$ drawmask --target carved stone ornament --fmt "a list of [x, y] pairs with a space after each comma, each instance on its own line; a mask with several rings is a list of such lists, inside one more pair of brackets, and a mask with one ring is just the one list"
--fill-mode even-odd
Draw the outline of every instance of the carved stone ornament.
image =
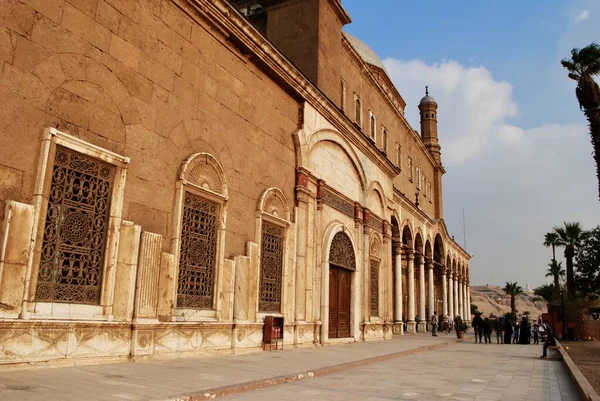
[[329, 258], [329, 262], [334, 265], [352, 270], [356, 270], [356, 263], [353, 245], [348, 235], [342, 232], [338, 232], [334, 237], [331, 244]]

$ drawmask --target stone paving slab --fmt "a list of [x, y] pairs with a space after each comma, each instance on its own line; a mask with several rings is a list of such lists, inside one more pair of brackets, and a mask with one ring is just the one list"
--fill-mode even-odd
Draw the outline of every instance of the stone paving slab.
[[269, 379], [286, 377], [313, 371], [333, 372], [336, 366], [355, 363], [372, 358], [385, 359], [395, 354], [408, 353], [434, 346], [441, 347], [457, 342], [455, 337], [435, 337], [424, 334], [398, 337], [388, 341], [336, 345], [332, 346], [284, 350], [238, 355], [226, 355], [137, 363], [132, 362], [113, 364], [15, 371], [0, 373], [0, 401], [22, 400], [43, 401], [64, 400], [148, 400], [183, 399], [190, 394], [202, 394], [209, 390], [247, 385], [253, 382], [262, 383]]
[[326, 376], [282, 385], [262, 390], [225, 397], [223, 401], [309, 400], [330, 401], [374, 400], [467, 401], [505, 400], [510, 401], [578, 401], [582, 399], [562, 362], [539, 358], [542, 349], [540, 345], [519, 345], [475, 344], [471, 342], [465, 342], [438, 349], [402, 357]]

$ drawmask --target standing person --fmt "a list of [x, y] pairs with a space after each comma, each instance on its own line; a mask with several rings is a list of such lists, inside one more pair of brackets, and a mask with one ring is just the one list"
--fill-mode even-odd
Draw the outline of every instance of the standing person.
[[535, 323], [533, 327], [533, 334], [534, 344], [539, 344], [538, 338], [539, 336], [539, 327], [538, 323]]
[[492, 323], [487, 316], [486, 316], [483, 326], [484, 335], [486, 344], [491, 344]]
[[510, 319], [506, 319], [505, 322], [505, 329], [504, 344], [511, 344], [511, 342], [513, 331], [513, 327]]
[[514, 331], [513, 336], [512, 343], [514, 344], [518, 343], [520, 327], [519, 328], [519, 323], [515, 321], [515, 322], [513, 326]]
[[437, 336], [438, 317], [436, 312], [435, 310], [431, 319], [432, 329], [432, 336]]
[[483, 320], [481, 316], [481, 314], [476, 314], [472, 322], [472, 325], [474, 329], [475, 337], [475, 342], [477, 343], [479, 338], [479, 343], [482, 343], [483, 327]]
[[451, 332], [453, 329], [453, 322], [454, 324], [453, 317], [449, 315], [448, 315], [449, 332]]
[[496, 335], [497, 343], [499, 344], [503, 343], [504, 329], [504, 317], [499, 317], [496, 321]]
[[444, 315], [443, 323], [444, 327], [444, 331], [447, 336], [449, 335], [449, 331], [450, 325], [448, 314]]
[[526, 316], [523, 316], [521, 322], [519, 336], [519, 344], [530, 344], [531, 330], [528, 320]]

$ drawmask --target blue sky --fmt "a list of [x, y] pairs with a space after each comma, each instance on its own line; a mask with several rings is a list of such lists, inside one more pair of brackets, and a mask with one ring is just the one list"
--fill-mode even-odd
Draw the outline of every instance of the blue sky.
[[417, 104], [427, 83], [439, 104], [439, 123], [443, 162], [448, 172], [444, 178], [445, 218], [450, 229], [462, 243], [462, 207], [467, 211], [467, 249], [473, 253], [471, 284], [503, 284], [506, 280], [536, 286], [545, 282], [544, 274], [551, 252], [541, 246], [544, 233], [565, 221], [579, 220], [588, 228], [600, 225], [600, 204], [586, 123], [574, 96], [575, 83], [569, 80], [559, 63], [560, 59], [568, 56], [571, 48], [584, 46], [593, 41], [600, 42], [600, 0], [557, 1], [553, 0], [501, 1], [416, 2], [401, 0], [342, 0], [343, 5], [354, 21], [344, 28], [371, 46], [384, 62], [390, 76], [407, 102], [406, 117], [418, 129]]

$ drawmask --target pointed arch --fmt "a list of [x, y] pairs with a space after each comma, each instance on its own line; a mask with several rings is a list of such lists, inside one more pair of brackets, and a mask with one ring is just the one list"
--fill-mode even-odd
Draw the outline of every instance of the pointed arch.
[[226, 178], [223, 167], [213, 155], [204, 152], [200, 152], [191, 155], [184, 161], [180, 169], [179, 179], [183, 185], [189, 185], [206, 190], [226, 198], [228, 197], [228, 187]]
[[257, 207], [258, 212], [264, 213], [283, 220], [290, 221], [290, 207], [287, 199], [284, 193], [278, 188], [272, 187], [265, 190], [260, 197]]

